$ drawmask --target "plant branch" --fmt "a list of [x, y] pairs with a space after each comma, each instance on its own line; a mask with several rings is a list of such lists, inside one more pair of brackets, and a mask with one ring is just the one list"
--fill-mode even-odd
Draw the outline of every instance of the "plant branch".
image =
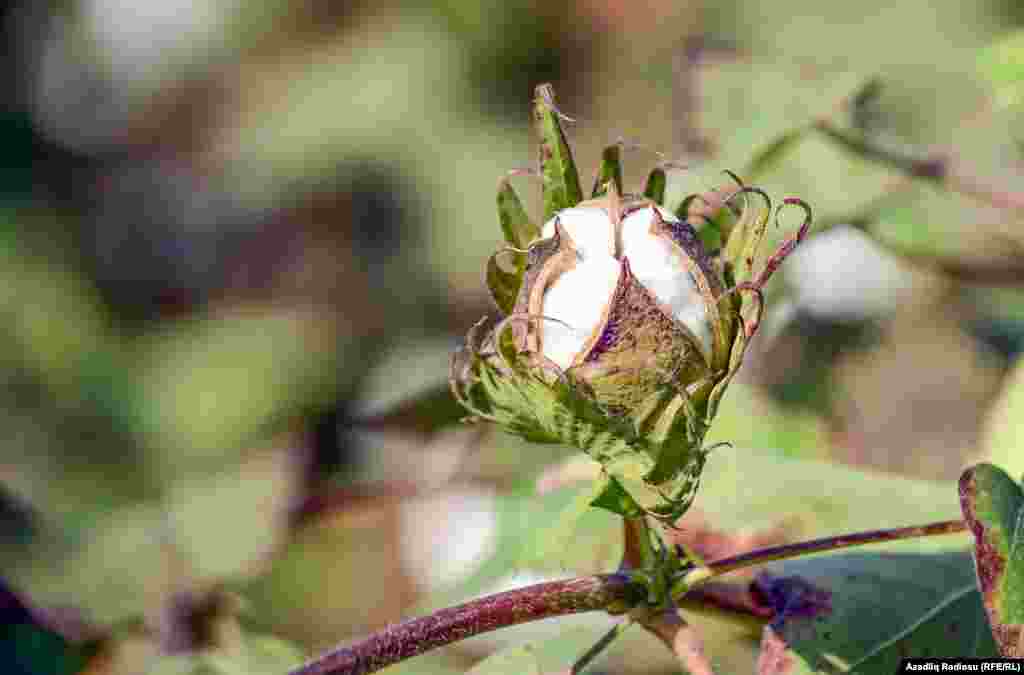
[[1024, 192], [1018, 192], [995, 185], [989, 180], [979, 176], [964, 163], [955, 161], [951, 152], [920, 154], [886, 146], [865, 134], [846, 131], [826, 121], [819, 121], [814, 125], [817, 130], [834, 142], [854, 154], [869, 160], [890, 166], [912, 177], [928, 180], [980, 202], [1004, 210], [1024, 210]]
[[632, 580], [626, 575], [610, 574], [583, 577], [534, 585], [481, 598], [425, 616], [389, 626], [359, 643], [329, 652], [291, 671], [289, 675], [361, 675], [372, 672], [438, 647], [502, 628], [541, 619], [583, 612], [601, 610], [613, 613], [622, 613], [646, 599], [646, 591], [641, 583]]
[[924, 525], [871, 531], [828, 537], [761, 549], [711, 562], [688, 572], [677, 586], [682, 593], [691, 587], [730, 572], [774, 561], [795, 558], [815, 553], [831, 551], [862, 545], [950, 534], [966, 531], [967, 527], [963, 520], [951, 520]]
[[[620, 615], [646, 603], [649, 591], [643, 582], [627, 574], [606, 574], [538, 584], [481, 598], [422, 617], [392, 625], [358, 643], [329, 652], [291, 671], [288, 675], [364, 675], [438, 647], [502, 628], [541, 619], [597, 610]], [[963, 532], [967, 526], [961, 519], [918, 526], [856, 533], [761, 549], [711, 562], [692, 570], [682, 577], [676, 587], [680, 596], [693, 587], [730, 572], [770, 562], [861, 545]], [[663, 628], [662, 640], [678, 635], [680, 626], [660, 625], [655, 622], [645, 628]], [[687, 647], [682, 651], [694, 658], [700, 652], [688, 638], [675, 647]]]

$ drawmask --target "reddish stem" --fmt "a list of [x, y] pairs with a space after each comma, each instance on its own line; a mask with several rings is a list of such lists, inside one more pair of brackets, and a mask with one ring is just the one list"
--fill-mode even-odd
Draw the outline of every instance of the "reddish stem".
[[949, 534], [966, 531], [966, 523], [962, 520], [950, 520], [924, 525], [881, 530], [876, 530], [822, 538], [761, 549], [707, 563], [704, 568], [699, 568], [696, 572], [708, 572], [703, 578], [709, 578], [744, 568], [777, 560], [793, 558], [820, 552], [831, 551], [867, 544]]
[[361, 675], [372, 672], [435, 648], [505, 627], [546, 618], [596, 610], [624, 611], [640, 602], [646, 596], [642, 584], [631, 582], [625, 575], [611, 574], [591, 576], [538, 584], [478, 599], [422, 617], [389, 626], [359, 643], [327, 653], [292, 671], [289, 675]]

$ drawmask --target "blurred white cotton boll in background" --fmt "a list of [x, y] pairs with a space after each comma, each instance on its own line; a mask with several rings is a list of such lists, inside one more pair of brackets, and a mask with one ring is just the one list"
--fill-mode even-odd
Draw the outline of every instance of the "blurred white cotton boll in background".
[[494, 492], [480, 488], [452, 489], [433, 496], [411, 499], [402, 508], [402, 537], [401, 550], [403, 566], [417, 582], [427, 589], [449, 588], [472, 575], [495, 551], [497, 544], [497, 520]]
[[913, 281], [913, 274], [894, 257], [883, 249], [866, 234], [850, 226], [838, 226], [810, 238], [795, 252], [787, 266], [786, 278], [793, 289], [797, 304], [817, 316], [839, 319], [874, 317], [893, 311], [907, 294]]

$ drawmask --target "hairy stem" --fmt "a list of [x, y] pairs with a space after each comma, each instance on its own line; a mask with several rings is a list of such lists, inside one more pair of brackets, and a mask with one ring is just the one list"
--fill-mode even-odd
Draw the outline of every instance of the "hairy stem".
[[871, 531], [828, 537], [779, 546], [765, 548], [711, 562], [692, 570], [684, 576], [677, 588], [682, 592], [716, 577], [738, 570], [774, 561], [794, 558], [820, 552], [832, 551], [861, 545], [956, 533], [966, 531], [966, 523], [962, 520], [951, 520], [924, 525]]
[[[600, 610], [619, 615], [641, 605], [647, 598], [647, 590], [643, 583], [624, 573], [590, 576], [538, 584], [481, 598], [422, 617], [389, 626], [359, 643], [331, 651], [291, 671], [288, 675], [364, 675], [438, 647], [501, 628], [541, 619]], [[727, 573], [773, 561], [867, 544], [955, 533], [965, 531], [967, 526], [961, 519], [918, 526], [849, 534], [766, 548], [711, 562], [692, 570], [682, 578], [676, 587], [680, 596], [693, 587]]]
[[619, 574], [598, 575], [538, 584], [478, 599], [425, 616], [389, 626], [359, 643], [329, 652], [292, 671], [289, 675], [359, 675], [370, 673], [437, 647], [454, 643], [463, 639], [513, 625], [551, 617], [598, 610], [621, 613], [640, 602], [647, 596], [643, 585]]

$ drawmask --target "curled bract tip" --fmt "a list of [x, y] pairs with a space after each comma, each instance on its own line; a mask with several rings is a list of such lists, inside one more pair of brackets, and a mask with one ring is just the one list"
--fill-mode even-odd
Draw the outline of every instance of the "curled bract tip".
[[786, 206], [796, 206], [803, 210], [804, 214], [804, 219], [799, 227], [794, 240], [799, 243], [806, 237], [813, 220], [813, 212], [809, 204], [800, 198], [790, 197], [786, 197], [777, 209], [775, 220], [778, 227], [780, 214]]
[[766, 208], [769, 212], [772, 208], [772, 201], [768, 194], [761, 188], [754, 186], [746, 186], [740, 183], [741, 187], [730, 195], [724, 200], [725, 204], [732, 208], [736, 199], [740, 197], [753, 194], [759, 196], [765, 203]]
[[742, 188], [746, 186], [743, 180], [734, 172], [728, 169], [724, 169], [723, 172], [733, 180], [738, 186]]

